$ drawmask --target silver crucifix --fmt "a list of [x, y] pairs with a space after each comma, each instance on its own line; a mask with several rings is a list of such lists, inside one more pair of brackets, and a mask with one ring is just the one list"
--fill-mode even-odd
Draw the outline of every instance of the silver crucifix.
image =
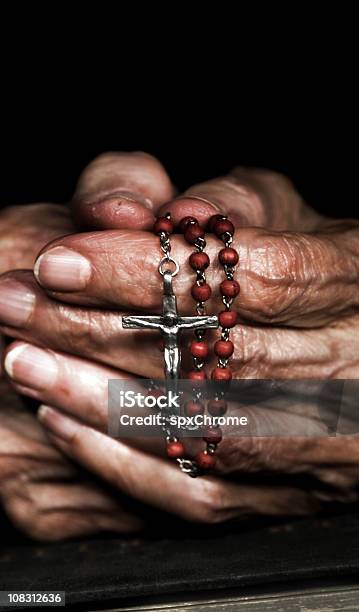
[[[168, 270], [160, 271], [163, 277], [163, 312], [162, 316], [153, 315], [137, 316], [128, 316], [122, 318], [122, 327], [128, 329], [155, 329], [161, 331], [164, 342], [165, 375], [167, 379], [178, 379], [180, 372], [180, 364], [181, 358], [178, 343], [178, 335], [181, 330], [201, 329], [212, 328], [218, 328], [218, 320], [217, 316], [192, 316], [182, 317], [178, 315], [176, 298], [173, 292], [172, 279], [179, 269], [177, 265], [175, 272]], [[166, 259], [176, 263], [170, 257]]]

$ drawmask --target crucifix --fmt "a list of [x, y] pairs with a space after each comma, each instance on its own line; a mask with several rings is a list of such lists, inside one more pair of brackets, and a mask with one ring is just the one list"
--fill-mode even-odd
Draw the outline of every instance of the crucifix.
[[[159, 263], [158, 270], [163, 278], [163, 306], [162, 315], [127, 316], [122, 318], [122, 327], [128, 329], [149, 329], [161, 331], [164, 342], [164, 367], [167, 392], [174, 390], [176, 395], [180, 373], [181, 355], [178, 339], [179, 333], [183, 330], [197, 330], [197, 341], [192, 343], [191, 348], [195, 371], [188, 376], [193, 383], [206, 377], [200, 372], [204, 365], [204, 360], [198, 357], [208, 352], [208, 344], [203, 341], [203, 331], [208, 328], [218, 328], [221, 317], [205, 315], [204, 302], [209, 299], [211, 292], [204, 271], [210, 263], [208, 255], [203, 252], [206, 245], [204, 237], [205, 233], [195, 218], [188, 216], [181, 220], [178, 227], [184, 234], [185, 240], [196, 248], [189, 258], [189, 265], [196, 273], [196, 285], [192, 285], [191, 294], [196, 303], [197, 316], [179, 316], [177, 308], [177, 304], [172, 282], [173, 278], [179, 271], [179, 264], [170, 256], [171, 250], [170, 236], [175, 228], [169, 212], [155, 221], [154, 232], [160, 239], [160, 247], [164, 255]], [[175, 430], [173, 421], [165, 417], [181, 414], [181, 402], [174, 407], [163, 409], [164, 420], [161, 426], [165, 436], [168, 456], [176, 460], [182, 472], [196, 478], [203, 469], [212, 469], [215, 464], [214, 452], [222, 436], [220, 430], [213, 430], [215, 435], [203, 437], [207, 447], [193, 458], [189, 457], [179, 435], [182, 428], [179, 420]], [[227, 317], [225, 321], [231, 328], [235, 314], [229, 308], [232, 300], [227, 299], [227, 292], [231, 298], [236, 289], [231, 268], [228, 267], [226, 292], [221, 291], [226, 309], [224, 313]], [[222, 236], [226, 248], [222, 250], [236, 253], [230, 247], [234, 229], [230, 221], [225, 225], [226, 217], [217, 215], [211, 219], [216, 219], [218, 227], [217, 235]], [[218, 365], [212, 372], [212, 379], [230, 380], [232, 372], [226, 367], [232, 344], [232, 342], [221, 351], [228, 357], [219, 360]], [[224, 328], [221, 320], [222, 334], [222, 344], [228, 340], [228, 329]], [[202, 392], [192, 387], [191, 391], [196, 400], [202, 396]], [[203, 432], [199, 427], [201, 437]], [[183, 391], [178, 394], [183, 395]]]
[[174, 272], [167, 269], [161, 272], [163, 279], [163, 312], [162, 316], [157, 315], [129, 316], [122, 318], [122, 327], [128, 329], [152, 329], [161, 331], [164, 342], [165, 375], [167, 380], [175, 380], [179, 378], [181, 357], [178, 342], [178, 335], [181, 330], [190, 330], [212, 328], [218, 328], [218, 316], [178, 316], [176, 297], [173, 292], [172, 277], [178, 272], [177, 268]]

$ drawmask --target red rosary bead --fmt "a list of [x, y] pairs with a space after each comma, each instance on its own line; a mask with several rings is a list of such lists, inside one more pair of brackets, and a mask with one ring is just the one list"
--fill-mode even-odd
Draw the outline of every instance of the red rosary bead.
[[199, 359], [205, 359], [208, 355], [209, 351], [209, 347], [207, 342], [203, 341], [199, 341], [193, 340], [190, 345], [190, 351], [193, 357], [195, 357]]
[[218, 220], [214, 223], [213, 228], [214, 233], [219, 237], [226, 233], [231, 233], [229, 234], [233, 235], [235, 230], [233, 223], [227, 219], [221, 219], [223, 220]]
[[224, 328], [231, 328], [235, 326], [237, 322], [238, 317], [238, 313], [235, 311], [227, 310], [229, 311], [221, 311], [218, 316], [220, 326]]
[[205, 410], [204, 405], [200, 402], [190, 401], [185, 404], [185, 412], [187, 416], [192, 416], [203, 415]]
[[[220, 263], [225, 266], [226, 279], [221, 283], [220, 289], [226, 309], [218, 315], [219, 323], [223, 330], [222, 336], [226, 340], [220, 339], [215, 343], [214, 350], [218, 358], [218, 365], [212, 370], [211, 379], [221, 382], [231, 381], [232, 376], [230, 368], [225, 366], [226, 360], [233, 354], [234, 348], [233, 342], [228, 339], [228, 329], [236, 325], [238, 314], [234, 311], [228, 310], [231, 300], [239, 294], [240, 288], [239, 283], [233, 280], [232, 270], [227, 269], [235, 266], [239, 260], [237, 250], [227, 246], [219, 251], [218, 258]], [[204, 271], [209, 267], [210, 260], [207, 254], [203, 252], [205, 245], [205, 231], [194, 217], [188, 216], [181, 220], [178, 226], [183, 233], [186, 241], [190, 244], [195, 245], [196, 251], [189, 256], [189, 264], [192, 269], [197, 272], [197, 282], [191, 287], [191, 295], [197, 303], [197, 313], [204, 313], [205, 309], [203, 303], [210, 298], [212, 291], [206, 280]], [[211, 427], [204, 431], [203, 440], [207, 443], [207, 448], [196, 455], [195, 461], [200, 469], [206, 470], [215, 467], [216, 459], [213, 455], [216, 445], [222, 440], [222, 430], [217, 427]], [[190, 351], [194, 359], [194, 369], [188, 373], [188, 379], [194, 381], [202, 381], [208, 379], [203, 367], [203, 363], [209, 352], [209, 344], [203, 340], [203, 333], [198, 333], [190, 345]], [[226, 245], [231, 243], [231, 238], [235, 230], [233, 223], [224, 215], [219, 214], [212, 216], [208, 223], [209, 230], [214, 232]], [[166, 241], [161, 240], [161, 246], [167, 257], [170, 250], [168, 236], [175, 230], [169, 214], [155, 221], [154, 228], [154, 233], [167, 235]], [[184, 444], [174, 436], [171, 442], [167, 442], [167, 455], [178, 460], [186, 456]], [[205, 414], [204, 404], [198, 398], [186, 402], [184, 409], [185, 414], [190, 417], [194, 417]], [[221, 416], [227, 411], [227, 403], [222, 399], [216, 399], [208, 402], [208, 413], [212, 416]], [[196, 475], [195, 464], [190, 467], [189, 475]]]
[[216, 417], [223, 416], [227, 410], [227, 403], [225, 400], [221, 399], [222, 400], [210, 400], [207, 405], [207, 409], [210, 415]]
[[228, 359], [233, 354], [234, 350], [234, 345], [232, 341], [228, 340], [227, 341], [223, 340], [218, 340], [214, 345], [214, 351], [217, 356], [223, 358]]
[[184, 233], [184, 237], [187, 242], [191, 244], [195, 244], [198, 238], [204, 238], [205, 232], [203, 228], [202, 228], [197, 224], [189, 224], [186, 228]]
[[214, 456], [210, 454], [205, 451], [200, 451], [196, 456], [196, 461], [199, 467], [203, 469], [210, 469], [214, 468], [216, 463], [216, 459]]
[[210, 261], [210, 260], [207, 254], [203, 252], [195, 252], [190, 255], [189, 259], [189, 263], [193, 270], [198, 270], [202, 271], [209, 267]]
[[230, 247], [225, 247], [219, 251], [218, 258], [221, 264], [224, 265], [234, 266], [238, 263], [239, 259], [239, 258], [238, 254], [236, 250]]
[[234, 298], [239, 294], [240, 290], [240, 286], [238, 282], [234, 280], [224, 280], [220, 285], [220, 290], [222, 294], [223, 295], [229, 298]]
[[167, 443], [167, 455], [172, 458], [179, 458], [184, 456], [185, 454], [185, 449], [183, 443], [179, 441], [175, 441]]
[[219, 221], [226, 220], [227, 217], [225, 216], [220, 214], [216, 214], [216, 215], [211, 216], [207, 224], [207, 229], [209, 232], [213, 232], [215, 224]]
[[212, 372], [211, 377], [213, 380], [224, 381], [230, 381], [232, 378], [232, 373], [230, 369], [226, 367], [222, 368], [220, 367], [216, 367]]
[[170, 234], [174, 232], [174, 227], [173, 222], [169, 219], [165, 217], [164, 217], [157, 220], [156, 221], [154, 225], [153, 230], [155, 234], [159, 234], [163, 232]]
[[191, 294], [194, 300], [201, 302], [203, 302], [209, 299], [212, 293], [211, 288], [207, 283], [205, 283], [201, 285], [194, 284], [191, 289]]
[[191, 370], [188, 375], [188, 379], [193, 380], [205, 380], [207, 377], [206, 373], [202, 370]]
[[203, 436], [203, 440], [208, 443], [218, 444], [221, 442], [222, 438], [222, 432], [220, 428], [216, 428], [212, 427], [214, 428], [209, 428], [205, 431], [205, 435]]
[[181, 220], [179, 224], [179, 228], [182, 233], [184, 233], [186, 229], [189, 224], [194, 224], [192, 225], [198, 224], [198, 220], [195, 218], [191, 216], [186, 216]]

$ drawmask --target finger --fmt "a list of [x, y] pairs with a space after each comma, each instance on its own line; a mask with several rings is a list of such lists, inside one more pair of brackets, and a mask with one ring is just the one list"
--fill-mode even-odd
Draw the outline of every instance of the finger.
[[[83, 423], [104, 432], [108, 431], [108, 379], [119, 379], [119, 372], [88, 361], [21, 342], [15, 342], [8, 347], [5, 359], [5, 370], [10, 377], [15, 390], [22, 394], [32, 397], [41, 403], [47, 402], [73, 416]], [[280, 466], [283, 471], [300, 470], [302, 454], [299, 450], [307, 451], [308, 443], [299, 448], [296, 456], [292, 454], [293, 441], [289, 439], [277, 441], [281, 452], [271, 448], [272, 439], [268, 447], [266, 439], [259, 439], [255, 432], [257, 426], [263, 432], [263, 411], [252, 405], [246, 406], [243, 396], [239, 407], [235, 402], [231, 404], [231, 414], [235, 414], [240, 408], [241, 414], [247, 416], [254, 439], [252, 447], [260, 452], [246, 452], [249, 444], [236, 435], [232, 427], [223, 429], [224, 437], [217, 454], [219, 463], [218, 468], [219, 472], [257, 471], [264, 469], [278, 471]], [[293, 405], [282, 414], [269, 403], [266, 407], [265, 421], [267, 427], [278, 434], [296, 430], [301, 431], [302, 420], [306, 432], [313, 431], [312, 435], [326, 435], [326, 427], [319, 428], [312, 420], [313, 408], [306, 417], [297, 419]], [[166, 447], [162, 432], [151, 430], [151, 436], [144, 438], [137, 438], [122, 436], [129, 445], [137, 447], [149, 453], [166, 457]], [[189, 438], [186, 442], [186, 450], [189, 456], [194, 457], [202, 448], [201, 439]], [[148, 415], [148, 410], [139, 410], [134, 414], [144, 416]], [[303, 459], [304, 471], [308, 468], [307, 454]], [[318, 455], [325, 464], [324, 447]], [[46, 375], [51, 366], [51, 378]], [[248, 459], [255, 459], [249, 464]]]
[[310, 231], [317, 227], [321, 219], [320, 215], [306, 205], [289, 180], [285, 177], [277, 173], [265, 170], [248, 168], [235, 168], [229, 175], [211, 180], [191, 187], [172, 202], [168, 203], [158, 211], [159, 215], [170, 212], [173, 220], [177, 225], [184, 216], [195, 216], [203, 226], [211, 215], [219, 213], [229, 216], [236, 227], [253, 226], [271, 228], [278, 230]]
[[355, 482], [358, 483], [359, 447], [359, 442], [358, 438], [348, 436], [336, 438], [332, 437], [251, 437], [228, 438], [218, 447], [217, 458], [221, 468], [221, 472], [225, 474], [236, 475], [265, 472], [273, 474], [306, 474], [339, 489], [353, 486], [353, 480], [340, 475], [342, 471], [355, 471]]
[[[104, 432], [108, 431], [108, 380], [121, 379], [133, 380], [135, 388], [135, 379], [127, 373], [113, 368], [106, 367], [94, 362], [27, 343], [16, 341], [7, 347], [4, 360], [4, 369], [12, 384], [14, 390], [21, 394], [35, 399], [40, 403], [46, 403], [62, 410], [86, 424]], [[165, 443], [160, 428], [157, 438], [154, 434], [145, 439], [129, 439], [128, 443], [150, 452], [165, 456]], [[191, 445], [191, 453], [197, 453], [197, 443]], [[144, 415], [148, 414], [147, 410]]]
[[[57, 406], [86, 423], [105, 431], [107, 424], [107, 376], [113, 377], [112, 371], [66, 355], [45, 351], [40, 364], [36, 365], [34, 354], [41, 352], [39, 348], [21, 343], [14, 343], [8, 350], [5, 362], [6, 369], [14, 381], [25, 383], [28, 387], [16, 384], [18, 391], [42, 401], [53, 399]], [[311, 437], [279, 438], [241, 437], [231, 435], [225, 437], [218, 449], [218, 472], [236, 474], [263, 471], [275, 473], [308, 472], [323, 480], [323, 470], [336, 469], [332, 474], [332, 485], [339, 486], [338, 470], [352, 466], [356, 469], [355, 478], [359, 459], [359, 439], [348, 437], [339, 439]], [[163, 439], [152, 438], [145, 439], [131, 439], [127, 442], [150, 453], [165, 455], [165, 445]], [[43, 366], [45, 356], [51, 357], [56, 366], [56, 375], [50, 385], [47, 381]], [[192, 457], [200, 450], [196, 440], [186, 440], [186, 449]], [[253, 405], [249, 411], [252, 428], [258, 418], [263, 420], [263, 415], [257, 415]], [[276, 415], [268, 409], [266, 418], [275, 419]], [[34, 365], [35, 367], [35, 382], [41, 380], [41, 386], [34, 385]], [[71, 374], [76, 370], [76, 378]], [[23, 423], [19, 430], [23, 431]]]
[[81, 175], [73, 199], [72, 206], [75, 219], [81, 228], [109, 229], [113, 228], [124, 229], [151, 229], [153, 225], [156, 211], [159, 206], [173, 197], [173, 189], [169, 178], [165, 170], [158, 160], [148, 154], [140, 152], [112, 152], [103, 154], [90, 163]]
[[[100, 377], [126, 378], [126, 372], [145, 377], [163, 378], [163, 357], [158, 346], [159, 337], [152, 331], [126, 330], [119, 324], [120, 313], [71, 306], [49, 299], [37, 285], [30, 272], [18, 271], [0, 279], [0, 329], [6, 334], [43, 347], [76, 355], [117, 368], [111, 372], [96, 369], [96, 364], [85, 367], [84, 372], [80, 377], [80, 362], [63, 368], [67, 378], [63, 385], [66, 390], [72, 381], [75, 386], [70, 396], [73, 402], [76, 396], [82, 397], [81, 389], [76, 384], [81, 382], [86, 390], [92, 376], [99, 391], [103, 388]], [[231, 365], [234, 378], [313, 378], [348, 377], [350, 364], [356, 365], [357, 357], [350, 341], [353, 334], [352, 328], [322, 328], [307, 330], [299, 330], [241, 324], [232, 330], [235, 349]], [[42, 390], [54, 382], [54, 363], [36, 352], [31, 358], [24, 355], [26, 373], [34, 378], [34, 386], [40, 385]], [[189, 351], [184, 351], [183, 367], [189, 369]], [[191, 336], [182, 334], [182, 346], [189, 344]], [[22, 372], [20, 383], [26, 386], [31, 385]], [[21, 352], [17, 349], [11, 359], [20, 360]], [[212, 367], [215, 356], [210, 354], [207, 367]], [[101, 402], [93, 388], [93, 396], [101, 407]], [[338, 366], [338, 358], [343, 366], [343, 372]], [[73, 377], [73, 371], [79, 372], [79, 377]], [[333, 348], [337, 358], [332, 360]]]
[[82, 537], [103, 531], [110, 531], [124, 533], [129, 533], [137, 531], [143, 528], [143, 521], [135, 515], [126, 511], [122, 505], [113, 497], [103, 491], [93, 483], [80, 482], [70, 483], [33, 482], [29, 479], [20, 483], [2, 495], [3, 506], [12, 523], [30, 538], [43, 541], [56, 541], [76, 537]]
[[[7, 350], [4, 367], [14, 383], [17, 390], [36, 399], [40, 402], [49, 402], [85, 423], [103, 431], [107, 431], [108, 409], [108, 379], [120, 378], [118, 371], [67, 355], [39, 348], [22, 342], [14, 342]], [[264, 466], [269, 471], [280, 472], [313, 470], [315, 466], [359, 465], [359, 441], [355, 438], [338, 439], [313, 437], [309, 438], [262, 438], [257, 436], [242, 438], [233, 434], [225, 437], [218, 450], [219, 470], [224, 472], [253, 471], [262, 470]], [[129, 442], [147, 451], [164, 455], [165, 447], [163, 441], [152, 438], [145, 442], [133, 440]], [[252, 430], [257, 420], [263, 420], [263, 416], [257, 413], [252, 405], [248, 412]], [[266, 419], [272, 420], [279, 432], [281, 419], [276, 421], [276, 413], [268, 406], [266, 413]], [[186, 445], [192, 454], [199, 450], [195, 440], [187, 440]], [[46, 376], [46, 363], [50, 358], [53, 374], [50, 382]], [[288, 432], [290, 417], [289, 413], [283, 429]], [[260, 372], [249, 378], [261, 378], [263, 373]], [[347, 452], [351, 448], [349, 459]], [[72, 376], [75, 370], [76, 377]]]
[[286, 514], [303, 515], [318, 509], [318, 503], [306, 492], [284, 487], [279, 494], [275, 488], [265, 486], [259, 487], [245, 486], [223, 481], [210, 477], [191, 479], [180, 471], [178, 467], [157, 457], [146, 455], [141, 451], [129, 447], [95, 430], [83, 425], [47, 406], [41, 406], [39, 413], [39, 420], [50, 433], [51, 439], [63, 452], [126, 494], [142, 502], [194, 522], [216, 523], [244, 514], [252, 513], [280, 515]]
[[[124, 330], [119, 322], [120, 313], [69, 306], [50, 300], [35, 283], [30, 272], [18, 272], [7, 275], [0, 280], [0, 321], [3, 333], [43, 346], [89, 358], [145, 377], [161, 378], [163, 370], [162, 356], [157, 346], [157, 336], [151, 331]], [[332, 378], [351, 377], [355, 374], [358, 355], [352, 341], [354, 329], [359, 329], [359, 322], [352, 319], [350, 325], [333, 326], [308, 330], [285, 329], [241, 324], [232, 330], [235, 349], [232, 366], [236, 378], [309, 378], [315, 377]], [[189, 342], [187, 335], [182, 334], [183, 343]]]
[[[19, 338], [38, 345], [69, 353], [81, 355], [95, 361], [107, 363], [114, 367], [148, 377], [163, 378], [163, 358], [158, 346], [160, 336], [147, 331], [128, 335], [120, 323], [121, 313], [115, 311], [89, 310], [80, 307], [68, 306], [49, 299], [39, 287], [30, 271], [17, 271], [3, 276], [0, 281], [0, 330], [12, 338]], [[53, 376], [53, 365], [41, 361], [41, 357], [38, 369], [40, 381], [47, 378], [50, 383]], [[118, 371], [117, 375], [126, 376]], [[137, 350], [140, 344], [141, 350]]]
[[[15, 342], [8, 347], [5, 359], [5, 369], [13, 383], [15, 390], [36, 399], [41, 403], [48, 402], [86, 424], [105, 432], [108, 427], [108, 379], [129, 378], [116, 371], [85, 360], [21, 342]], [[295, 400], [291, 399], [290, 411], [285, 404], [281, 415], [277, 405], [266, 404], [265, 426], [279, 435], [295, 430], [300, 432], [302, 423], [307, 434], [310, 430], [313, 435], [326, 435], [327, 428], [315, 422], [314, 406], [304, 413], [299, 401], [299, 414], [296, 420]], [[258, 459], [258, 453], [241, 453], [247, 446], [247, 442], [242, 442], [235, 434], [235, 428], [224, 428], [224, 439], [220, 446], [219, 457], [219, 471], [248, 469], [248, 457]], [[250, 424], [250, 429], [257, 441], [256, 426], [263, 432], [263, 410], [253, 405], [245, 406], [243, 395], [239, 406], [235, 402], [231, 404], [231, 414], [236, 414], [240, 408], [242, 415], [246, 415]], [[158, 433], [151, 430], [151, 436], [145, 439], [130, 439], [125, 442], [150, 452], [166, 456], [163, 435], [159, 429]], [[265, 464], [267, 470], [278, 470], [278, 454], [272, 450], [266, 451], [266, 440], [253, 443], [254, 449], [257, 443], [262, 450], [258, 464], [261, 470]], [[296, 455], [297, 463], [288, 461], [288, 452], [293, 446], [291, 439], [278, 442], [282, 449], [279, 456], [287, 470], [294, 465], [298, 471], [301, 454]], [[201, 441], [193, 438], [186, 440], [186, 449], [191, 457], [201, 450]], [[136, 415], [147, 416], [148, 410], [139, 410]], [[238, 464], [230, 463], [235, 456]], [[261, 371], [255, 378], [262, 378]], [[51, 378], [46, 374], [51, 370]], [[320, 454], [323, 460], [323, 448]], [[306, 457], [303, 464], [307, 466]]]
[[4, 368], [17, 390], [37, 400], [41, 403], [49, 403], [68, 412], [75, 417], [96, 428], [106, 432], [108, 421], [108, 381], [112, 379], [131, 379], [128, 373], [112, 368], [106, 367], [97, 363], [27, 343], [17, 341], [8, 346], [5, 353]]
[[[277, 232], [254, 228], [245, 228], [235, 234], [233, 245], [239, 255], [237, 275], [242, 289], [236, 303], [240, 317], [265, 323], [283, 323], [306, 326], [321, 325], [334, 319], [340, 314], [350, 314], [356, 311], [358, 300], [359, 255], [357, 226], [349, 230], [341, 229], [331, 233], [304, 234], [292, 232]], [[161, 309], [161, 277], [158, 272], [158, 262], [161, 257], [157, 238], [146, 232], [130, 232], [113, 231], [108, 232], [67, 236], [52, 243], [39, 257], [35, 266], [36, 277], [43, 287], [57, 292], [55, 297], [70, 301], [91, 304], [115, 305], [137, 310]], [[173, 280], [181, 312], [191, 312], [194, 307], [190, 292], [194, 278], [187, 260], [192, 250], [179, 236], [173, 236], [172, 251], [181, 268], [181, 273]], [[209, 236], [207, 251], [213, 264], [207, 270], [207, 281], [214, 289], [212, 302], [208, 301], [208, 312], [217, 307], [220, 301], [217, 288], [223, 279], [223, 273], [217, 262], [219, 241]]]
[[[157, 336], [151, 331], [125, 331], [120, 324], [120, 313], [69, 306], [50, 300], [35, 283], [31, 273], [20, 271], [3, 276], [0, 281], [0, 319], [3, 333], [58, 350], [81, 355], [142, 376], [162, 378], [162, 357], [157, 347]], [[359, 326], [352, 318], [350, 325], [332, 326], [323, 329], [301, 330], [258, 327], [242, 324], [233, 329], [235, 348], [233, 365], [235, 377], [298, 377], [345, 377], [352, 376], [358, 357], [352, 341], [353, 333]], [[188, 342], [187, 336], [183, 334], [183, 342]], [[337, 359], [332, 359], [334, 350]]]

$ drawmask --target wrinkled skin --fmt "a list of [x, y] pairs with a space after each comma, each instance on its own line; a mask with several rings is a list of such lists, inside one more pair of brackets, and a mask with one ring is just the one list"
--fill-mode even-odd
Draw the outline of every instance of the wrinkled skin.
[[[57, 239], [43, 249], [35, 267], [36, 279], [30, 271], [9, 272], [0, 279], [0, 295], [15, 287], [31, 298], [32, 308], [20, 325], [11, 318], [0, 315], [3, 332], [19, 340], [8, 349], [6, 367], [14, 388], [58, 409], [48, 408], [41, 411], [41, 420], [55, 446], [119, 490], [139, 500], [191, 520], [215, 522], [253, 511], [274, 514], [301, 514], [316, 511], [325, 500], [353, 501], [357, 498], [359, 442], [356, 438], [227, 438], [218, 449], [218, 476], [192, 480], [181, 474], [173, 464], [161, 458], [163, 442], [144, 443], [139, 440], [137, 449], [105, 436], [106, 383], [108, 378], [133, 376], [162, 377], [162, 358], [151, 333], [121, 330], [118, 314], [135, 311], [160, 311], [161, 289], [157, 268], [159, 253], [157, 238], [149, 232], [155, 216], [170, 210], [175, 221], [192, 213], [202, 222], [219, 210], [230, 215], [237, 227], [234, 244], [240, 255], [238, 274], [242, 291], [236, 303], [241, 320], [233, 335], [236, 347], [232, 367], [236, 378], [358, 378], [359, 343], [358, 290], [359, 235], [358, 222], [350, 220], [340, 221], [322, 218], [305, 205], [288, 180], [273, 173], [238, 168], [228, 176], [196, 186], [174, 200], [170, 182], [159, 162], [144, 154], [107, 154], [94, 161], [82, 175], [71, 207], [78, 225], [96, 230]], [[193, 305], [188, 293], [194, 277], [186, 261], [191, 249], [180, 236], [174, 236], [172, 249], [182, 268], [175, 282], [180, 311], [192, 313]], [[241, 474], [251, 472], [279, 474], [304, 473], [314, 478], [306, 490], [294, 486], [241, 484]], [[67, 248], [78, 253], [87, 259], [86, 274], [71, 276], [68, 264], [53, 259]], [[50, 361], [48, 379], [41, 378], [35, 359], [45, 355]], [[212, 287], [217, 287], [222, 274], [216, 262], [206, 275]], [[213, 262], [220, 243], [210, 235], [207, 248]], [[208, 312], [218, 310], [219, 300], [216, 292], [208, 306]], [[231, 475], [231, 481], [221, 479], [221, 474]]]
[[25, 409], [20, 399], [5, 383], [1, 382], [2, 411], [0, 417], [0, 432], [1, 436], [0, 451], [0, 497], [3, 507], [16, 527], [32, 538], [43, 540], [57, 540], [75, 536], [84, 536], [104, 530], [117, 531], [123, 533], [135, 531], [141, 528], [143, 524], [141, 519], [131, 514], [121, 504], [119, 498], [108, 493], [106, 489], [96, 484], [79, 469], [70, 462], [51, 444], [35, 416]]
[[[53, 446], [33, 413], [27, 410], [19, 394], [13, 390], [3, 376], [0, 382], [1, 409], [0, 414], [0, 498], [2, 506], [16, 527], [33, 539], [46, 540], [57, 540], [77, 536], [83, 536], [102, 531], [132, 532], [144, 528], [142, 519], [129, 512], [121, 502], [120, 497], [94, 481]], [[48, 242], [58, 236], [70, 233], [75, 229], [68, 209], [62, 206], [47, 204], [10, 207], [0, 212], [0, 272], [18, 268], [32, 268], [39, 250]], [[5, 351], [0, 338], [0, 353]]]
[[46, 203], [40, 203], [24, 206], [10, 206], [0, 211], [0, 272], [22, 268], [32, 269], [39, 251], [44, 245], [59, 236], [71, 233], [75, 230], [68, 207]]

